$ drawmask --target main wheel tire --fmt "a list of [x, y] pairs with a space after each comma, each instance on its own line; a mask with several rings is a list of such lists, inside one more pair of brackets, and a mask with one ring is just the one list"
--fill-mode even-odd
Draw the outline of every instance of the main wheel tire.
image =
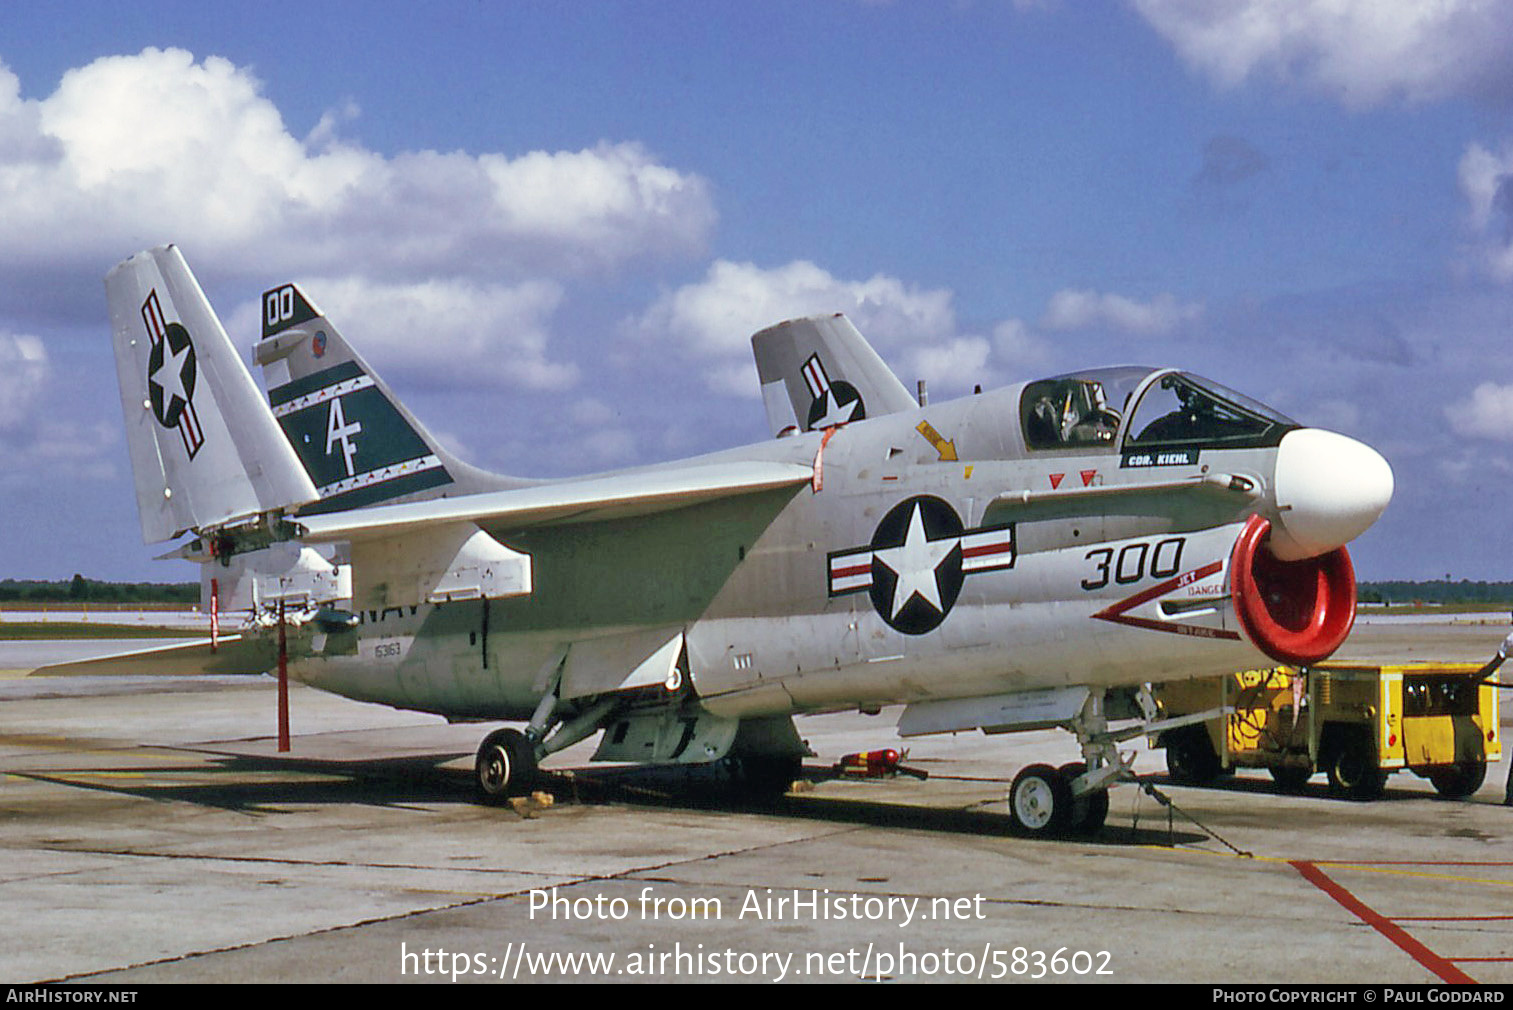
[[1354, 800], [1374, 800], [1382, 795], [1386, 777], [1380, 769], [1374, 745], [1369, 735], [1363, 732], [1339, 733], [1324, 755], [1323, 760], [1331, 791], [1339, 796]]
[[1013, 781], [1008, 796], [1011, 819], [1015, 827], [1024, 834], [1040, 837], [1052, 837], [1065, 833], [1071, 825], [1074, 804], [1070, 789], [1064, 776], [1056, 768], [1038, 763], [1023, 769]]
[[1174, 783], [1194, 785], [1206, 785], [1215, 780], [1222, 771], [1220, 758], [1214, 749], [1205, 724], [1196, 724], [1169, 731], [1164, 737], [1168, 774]]
[[538, 779], [533, 743], [520, 731], [506, 727], [491, 733], [480, 746], [475, 761], [475, 794], [480, 802], [490, 805], [502, 804], [511, 797], [526, 795]]
[[[1100, 830], [1106, 821], [1110, 803], [1108, 790], [1105, 788], [1073, 798], [1069, 830], [1075, 833], [1093, 834]], [[1058, 770], [1070, 790], [1072, 782], [1086, 772], [1086, 765], [1081, 761], [1061, 766]]]
[[1460, 799], [1474, 794], [1485, 782], [1486, 774], [1486, 763], [1478, 761], [1471, 761], [1449, 766], [1430, 769], [1427, 775], [1441, 797], [1452, 799]]
[[1297, 793], [1303, 791], [1313, 773], [1313, 769], [1294, 765], [1277, 765], [1269, 768], [1270, 773], [1278, 788], [1287, 793]]

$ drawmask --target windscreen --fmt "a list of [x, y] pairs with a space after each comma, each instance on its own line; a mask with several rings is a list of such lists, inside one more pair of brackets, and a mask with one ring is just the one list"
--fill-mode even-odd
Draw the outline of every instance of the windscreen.
[[1174, 373], [1166, 375], [1149, 387], [1141, 398], [1129, 428], [1128, 448], [1146, 448], [1168, 446], [1203, 446], [1217, 448], [1252, 448], [1278, 445], [1284, 433], [1300, 426], [1296, 422], [1264, 405], [1217, 384], [1188, 373]]

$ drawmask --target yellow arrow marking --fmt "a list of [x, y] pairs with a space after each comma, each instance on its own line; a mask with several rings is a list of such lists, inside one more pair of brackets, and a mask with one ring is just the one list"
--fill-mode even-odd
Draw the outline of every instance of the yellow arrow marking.
[[958, 459], [954, 442], [947, 440], [942, 436], [926, 421], [921, 421], [916, 430], [938, 451], [940, 461], [957, 461]]

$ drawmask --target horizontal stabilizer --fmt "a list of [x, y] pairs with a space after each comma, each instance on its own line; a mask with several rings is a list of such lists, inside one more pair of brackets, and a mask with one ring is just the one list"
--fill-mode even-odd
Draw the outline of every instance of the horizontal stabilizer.
[[190, 530], [208, 530], [315, 501], [317, 493], [177, 247], [170, 245], [139, 253], [112, 269], [105, 281], [125, 424], [145, 543], [164, 541]]
[[809, 483], [813, 478], [812, 466], [777, 462], [704, 463], [675, 469], [656, 469], [452, 498], [379, 506], [338, 515], [304, 517], [298, 521], [305, 531], [302, 539], [311, 542], [359, 541], [387, 537], [442, 524], [470, 522], [492, 532], [553, 523], [588, 522], [663, 512], [708, 500]]
[[273, 668], [277, 663], [276, 646], [270, 637], [248, 637], [232, 635], [221, 638], [213, 652], [209, 639], [131, 651], [107, 656], [47, 665], [32, 671], [30, 677], [108, 676], [170, 676], [260, 674]]

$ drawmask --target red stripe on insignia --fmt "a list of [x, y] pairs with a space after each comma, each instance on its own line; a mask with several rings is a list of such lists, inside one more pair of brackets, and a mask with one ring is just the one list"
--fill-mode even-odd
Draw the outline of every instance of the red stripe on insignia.
[[186, 402], [184, 407], [180, 414], [178, 427], [185, 446], [186, 451], [191, 458], [195, 455], [203, 442], [203, 432], [200, 426], [194, 406], [192, 402]]
[[166, 333], [166, 326], [155, 288], [142, 305], [142, 318], [154, 345], [161, 342]]
[[812, 395], [817, 398], [824, 393], [828, 386], [827, 378], [817, 357], [811, 357], [802, 368], [806, 383]]
[[963, 546], [963, 556], [970, 558], [1013, 551], [1013, 542], [1005, 541], [967, 548]]

